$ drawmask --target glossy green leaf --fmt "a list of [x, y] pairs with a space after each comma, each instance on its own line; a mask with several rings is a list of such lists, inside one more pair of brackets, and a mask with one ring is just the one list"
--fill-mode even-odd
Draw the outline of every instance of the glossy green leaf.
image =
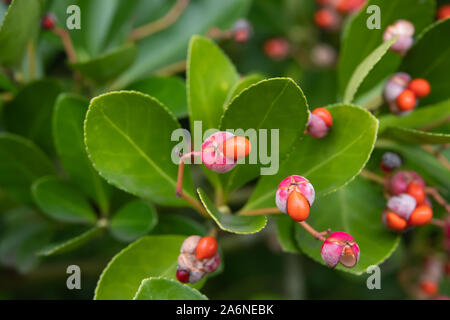
[[104, 83], [114, 79], [128, 68], [134, 61], [138, 53], [136, 45], [128, 44], [122, 47], [101, 56], [96, 57], [90, 60], [78, 62], [70, 65], [72, 68], [98, 83]]
[[110, 228], [113, 235], [118, 239], [126, 242], [130, 242], [148, 233], [154, 228], [158, 221], [158, 217], [155, 208], [150, 203], [138, 200], [136, 200], [127, 204], [116, 213], [111, 220]]
[[229, 103], [232, 99], [239, 95], [242, 91], [257, 83], [261, 81], [265, 78], [262, 74], [254, 73], [241, 78], [233, 87], [230, 91], [226, 100], [225, 104]]
[[218, 129], [220, 118], [223, 113], [225, 102], [228, 94], [239, 78], [237, 71], [229, 59], [213, 41], [203, 37], [195, 36], [191, 40], [188, 54], [187, 71], [188, 105], [191, 124], [191, 128], [194, 128], [194, 121], [202, 121], [202, 127], [203, 131], [214, 128]]
[[103, 213], [107, 213], [109, 209], [109, 203], [111, 192], [111, 187], [97, 173], [88, 157], [84, 143], [83, 130], [84, 121], [89, 104], [88, 100], [82, 97], [71, 94], [61, 94], [57, 100], [53, 116], [53, 130], [54, 142], [58, 155], [65, 170], [73, 181], [91, 198], [96, 202]]
[[44, 153], [30, 141], [22, 137], [11, 134], [1, 133], [0, 136], [0, 187], [7, 191], [10, 196], [20, 202], [30, 203], [32, 200], [30, 190], [32, 183], [37, 179], [43, 176], [55, 173], [55, 169], [50, 161]]
[[316, 197], [320, 197], [326, 194], [337, 190], [345, 185], [357, 175], [365, 165], [368, 160], [373, 149], [377, 134], [378, 122], [376, 118], [364, 109], [350, 105], [335, 105], [328, 108], [333, 117], [333, 127], [327, 136], [321, 139], [314, 139], [308, 136], [297, 142], [294, 150], [285, 161], [281, 163], [278, 173], [274, 175], [261, 177], [244, 210], [271, 207], [275, 207], [275, 195], [278, 184], [286, 177], [294, 174], [303, 176], [310, 180], [316, 191]]
[[[338, 74], [339, 92], [343, 95], [352, 76], [358, 65], [374, 50], [383, 42], [382, 36], [387, 26], [400, 19], [405, 19], [414, 23], [416, 35], [420, 33], [433, 19], [435, 14], [435, 5], [433, 0], [398, 0], [394, 1], [374, 0], [370, 0], [362, 10], [350, 20], [345, 30], [342, 41], [342, 48], [340, 54], [338, 66]], [[384, 58], [379, 62], [362, 84], [360, 91], [366, 91], [370, 89], [386, 78], [387, 74], [395, 72], [401, 61], [401, 57], [397, 54], [389, 51]], [[374, 4], [380, 8], [380, 29], [368, 29], [367, 22], [370, 16], [366, 11], [366, 8]]]
[[[91, 102], [85, 123], [85, 141], [88, 153], [96, 169], [108, 182], [123, 190], [143, 198], [149, 198], [158, 204], [169, 205], [182, 205], [186, 203], [175, 197], [175, 193], [177, 174], [177, 165], [172, 162], [171, 157], [175, 144], [171, 140], [172, 132], [181, 127], [173, 116], [159, 101], [141, 93], [129, 91], [108, 93], [94, 98]], [[192, 182], [188, 170], [185, 170], [183, 189], [185, 193], [192, 196]]]
[[[330, 228], [334, 231], [342, 231], [350, 234], [358, 244], [361, 253], [359, 263], [354, 267], [349, 269], [339, 265], [337, 269], [361, 275], [370, 265], [378, 265], [388, 258], [396, 248], [401, 238], [398, 234], [388, 230], [381, 222], [381, 215], [386, 205], [386, 201], [379, 186], [361, 178], [357, 179], [344, 188], [317, 201], [311, 208], [311, 214], [307, 222], [316, 229], [322, 231]], [[300, 226], [296, 226], [296, 241], [302, 251], [316, 261], [324, 264], [320, 254], [321, 242], [315, 239]]]
[[450, 116], [450, 100], [445, 100], [445, 101], [432, 105], [420, 107], [414, 110], [414, 112], [404, 116], [398, 116], [391, 114], [379, 117], [380, 124], [379, 133], [383, 133], [386, 128], [394, 126], [399, 127], [419, 129], [433, 123], [439, 122], [446, 118]]
[[41, 5], [39, 0], [14, 0], [9, 6], [5, 16], [0, 27], [0, 64], [13, 64], [19, 62], [22, 57], [28, 40], [32, 38], [39, 24]]
[[93, 240], [95, 238], [102, 234], [104, 229], [101, 227], [93, 227], [93, 228], [83, 233], [78, 236], [60, 243], [50, 245], [45, 248], [37, 253], [40, 256], [51, 256], [63, 254], [77, 249]]
[[152, 234], [175, 234], [188, 236], [191, 235], [199, 235], [206, 236], [209, 230], [202, 224], [184, 215], [172, 214], [165, 213], [158, 216], [158, 223], [154, 229], [152, 230]]
[[186, 85], [182, 79], [178, 77], [160, 77], [154, 76], [134, 83], [127, 88], [129, 90], [139, 91], [154, 97], [162, 102], [175, 116], [179, 118], [187, 116], [188, 112], [187, 108]]
[[[132, 299], [135, 295], [143, 279], [151, 277], [159, 277], [176, 280], [176, 275], [177, 261], [181, 246], [185, 238], [184, 236], [166, 235], [160, 236], [150, 236], [144, 237], [131, 244], [115, 256], [109, 263], [101, 275], [95, 291], [95, 300], [115, 300]], [[193, 286], [197, 288], [205, 282], [203, 280]]]
[[51, 218], [59, 221], [73, 223], [94, 223], [96, 220], [96, 215], [88, 201], [78, 190], [68, 183], [55, 177], [43, 177], [33, 183], [32, 190], [33, 198], [40, 209]]
[[[137, 80], [150, 76], [154, 71], [186, 59], [186, 54], [190, 38], [195, 34], [206, 34], [211, 27], [218, 27], [224, 29], [230, 28], [237, 19], [243, 16], [248, 9], [251, 1], [247, 0], [196, 0], [195, 2], [191, 2], [183, 13], [173, 25], [138, 42], [139, 51], [139, 55], [136, 61], [114, 84], [114, 88], [122, 88]], [[153, 1], [143, 0], [142, 3], [143, 8], [139, 8], [135, 15], [141, 15], [142, 19], [138, 22], [139, 26], [161, 17], [170, 9], [170, 5], [165, 1], [160, 1], [157, 3]], [[160, 13], [152, 19], [148, 18], [156, 12]], [[156, 7], [164, 5], [163, 11]], [[217, 64], [212, 67], [217, 68]]]
[[448, 59], [450, 52], [450, 41], [447, 40], [450, 33], [450, 20], [446, 19], [435, 23], [425, 30], [416, 41], [413, 47], [409, 50], [402, 63], [400, 70], [408, 73], [414, 78], [425, 78], [430, 83], [432, 90], [429, 96], [419, 101], [423, 105], [432, 104], [450, 98], [450, 92], [448, 89], [448, 83], [450, 83], [450, 59]]
[[280, 246], [284, 252], [295, 253], [300, 253], [300, 251], [295, 240], [295, 229], [296, 225], [295, 221], [291, 219], [288, 215], [279, 215], [275, 217], [276, 222], [277, 226], [277, 234]]
[[[249, 135], [252, 146], [250, 155], [245, 160], [246, 164], [238, 164], [231, 172], [219, 175], [226, 194], [261, 174], [261, 167], [271, 167], [272, 163], [262, 165], [258, 164], [261, 160], [260, 153], [276, 155], [279, 160], [283, 159], [293, 146], [303, 135], [308, 119], [308, 108], [306, 100], [301, 90], [294, 81], [288, 78], [273, 78], [275, 79], [264, 80], [244, 91], [229, 104], [221, 120], [220, 130], [239, 129], [255, 133], [255, 140]], [[262, 147], [260, 129], [267, 131], [267, 145]], [[278, 130], [278, 140], [272, 139], [272, 129]], [[267, 151], [260, 150], [265, 146]], [[272, 150], [275, 145], [278, 149]]]
[[343, 102], [348, 104], [352, 102], [359, 87], [363, 81], [370, 72], [375, 66], [382, 58], [387, 52], [390, 47], [398, 38], [394, 38], [390, 40], [381, 44], [373, 51], [358, 65], [348, 83], [344, 95]]
[[250, 234], [258, 232], [262, 230], [265, 226], [267, 222], [267, 218], [261, 215], [257, 216], [244, 216], [232, 214], [224, 214], [218, 210], [207, 196], [205, 192], [200, 188], [198, 188], [197, 191], [203, 204], [212, 218], [222, 230], [227, 231], [232, 233], [243, 234]]
[[32, 83], [25, 86], [20, 90], [12, 101], [4, 106], [3, 110], [5, 125], [8, 131], [21, 135], [32, 140], [46, 151], [53, 151], [51, 120], [56, 99], [61, 91], [59, 84], [52, 80], [40, 80]]
[[436, 133], [422, 131], [413, 129], [397, 127], [388, 127], [384, 132], [382, 137], [385, 138], [385, 137], [399, 142], [410, 144], [443, 144], [450, 143], [450, 134]]
[[197, 290], [183, 284], [178, 281], [161, 278], [149, 278], [143, 280], [133, 300], [209, 300]]

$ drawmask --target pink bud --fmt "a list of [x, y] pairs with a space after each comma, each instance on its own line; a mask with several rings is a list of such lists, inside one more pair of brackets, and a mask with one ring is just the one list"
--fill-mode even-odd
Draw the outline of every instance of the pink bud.
[[388, 80], [384, 89], [384, 97], [387, 102], [391, 102], [396, 100], [398, 96], [403, 91], [407, 88], [409, 83], [411, 80], [411, 76], [409, 76], [409, 74], [402, 72], [394, 74], [389, 80]]
[[301, 193], [308, 201], [311, 207], [314, 202], [315, 196], [315, 192], [313, 187], [311, 183], [305, 178], [301, 176], [296, 175], [292, 175], [284, 179], [279, 185], [276, 194], [276, 205], [283, 213], [287, 213], [287, 200], [291, 192], [295, 190]]
[[360, 256], [360, 251], [359, 247], [352, 236], [344, 232], [334, 232], [323, 242], [321, 250], [321, 254], [322, 258], [327, 265], [333, 268], [339, 263], [348, 268], [354, 267], [358, 263]]
[[387, 27], [383, 35], [383, 41], [388, 41], [392, 39], [398, 35], [397, 41], [391, 46], [390, 50], [400, 54], [400, 55], [404, 55], [409, 49], [413, 43], [414, 25], [410, 22], [406, 20], [397, 20], [395, 23]]
[[326, 124], [324, 120], [318, 116], [310, 112], [309, 119], [307, 126], [307, 133], [312, 137], [318, 139], [325, 137], [328, 133], [329, 132], [329, 128]]
[[389, 183], [389, 188], [391, 192], [393, 195], [397, 195], [403, 193], [407, 193], [407, 187], [409, 183], [413, 181], [415, 182], [424, 188], [425, 184], [424, 180], [420, 177], [420, 175], [413, 171], [399, 171], [392, 177]]
[[387, 207], [403, 218], [408, 221], [411, 214], [415, 208], [417, 203], [416, 202], [416, 201], [413, 197], [408, 194], [404, 193], [394, 197], [390, 198], [387, 204]]
[[237, 162], [233, 159], [227, 158], [222, 152], [220, 147], [222, 143], [231, 138], [235, 136], [231, 132], [220, 131], [211, 135], [206, 139], [202, 145], [202, 162], [205, 166], [213, 171], [220, 173], [224, 173], [230, 171], [236, 166]]

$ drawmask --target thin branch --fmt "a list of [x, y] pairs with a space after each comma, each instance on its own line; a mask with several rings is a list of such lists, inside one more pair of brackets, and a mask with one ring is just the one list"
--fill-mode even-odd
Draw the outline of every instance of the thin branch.
[[380, 184], [385, 185], [385, 178], [374, 173], [368, 170], [365, 169], [361, 171], [360, 175], [364, 178], [375, 182]]
[[262, 215], [269, 214], [281, 214], [282, 212], [277, 208], [262, 208], [264, 209], [259, 209], [246, 211], [238, 212], [239, 215], [250, 216]]
[[433, 218], [432, 220], [431, 218], [430, 224], [443, 228], [444, 228], [448, 225], [447, 224], [444, 220]]
[[304, 221], [301, 222], [299, 222], [299, 226], [300, 225], [309, 233], [315, 238], [319, 240], [324, 241], [326, 240], [325, 235], [329, 235], [331, 232], [330, 228], [326, 231], [322, 232], [318, 232], [307, 223]]
[[450, 116], [447, 117], [443, 119], [440, 119], [434, 122], [428, 124], [420, 128], [421, 131], [428, 131], [435, 128], [440, 126], [448, 122], [450, 122]]
[[435, 201], [443, 207], [444, 207], [447, 212], [450, 213], [450, 205], [440, 194], [436, 188], [430, 187], [426, 187], [425, 190], [426, 193], [433, 197]]
[[175, 23], [184, 11], [188, 5], [190, 0], [177, 0], [173, 7], [169, 11], [166, 15], [159, 19], [137, 28], [132, 31], [129, 36], [129, 40], [134, 41], [147, 37], [164, 29]]
[[450, 163], [445, 156], [442, 155], [439, 151], [428, 145], [423, 145], [422, 148], [423, 149], [427, 152], [434, 156], [447, 170], [450, 170]]
[[52, 30], [53, 33], [60, 37], [68, 59], [70, 63], [76, 63], [77, 61], [76, 53], [71, 39], [68, 31], [62, 28], [55, 26]]

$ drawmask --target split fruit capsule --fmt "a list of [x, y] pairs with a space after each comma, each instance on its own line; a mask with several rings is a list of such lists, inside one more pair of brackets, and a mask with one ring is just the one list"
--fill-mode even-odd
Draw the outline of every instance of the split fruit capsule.
[[279, 185], [276, 194], [276, 205], [283, 213], [287, 213], [294, 220], [298, 222], [305, 221], [308, 217], [310, 212], [310, 208], [314, 201], [315, 197], [315, 192], [313, 186], [306, 178], [296, 175], [285, 178]]
[[425, 187], [425, 183], [420, 175], [413, 171], [409, 171], [403, 170], [404, 171], [399, 171], [391, 178], [389, 182], [389, 186], [390, 192], [394, 195], [402, 194], [403, 193], [407, 193], [407, 190], [409, 183], [414, 182], [423, 188]]
[[208, 168], [216, 172], [223, 173], [230, 171], [237, 165], [238, 160], [247, 156], [251, 151], [251, 145], [249, 140], [244, 137], [236, 136], [229, 132], [222, 131], [215, 133], [206, 139], [202, 145], [202, 163]]
[[321, 256], [325, 263], [332, 268], [336, 267], [339, 263], [348, 268], [352, 268], [358, 263], [360, 256], [360, 250], [358, 245], [355, 241], [353, 237], [347, 233], [343, 232], [333, 232], [323, 243], [321, 249]]
[[333, 119], [331, 113], [327, 109], [323, 108], [315, 108], [310, 115], [309, 120], [307, 126], [307, 133], [312, 137], [318, 139], [325, 137], [327, 135], [333, 124]]

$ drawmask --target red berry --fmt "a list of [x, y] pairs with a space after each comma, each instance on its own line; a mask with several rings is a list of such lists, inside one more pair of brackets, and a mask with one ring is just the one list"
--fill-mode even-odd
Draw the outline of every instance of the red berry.
[[321, 107], [319, 108], [314, 109], [312, 113], [318, 116], [325, 122], [328, 127], [331, 127], [333, 123], [333, 119], [331, 113], [326, 109]]
[[231, 159], [237, 160], [246, 157], [250, 153], [251, 149], [250, 141], [244, 137], [238, 136], [234, 136], [225, 141], [219, 146], [219, 150], [227, 157]]
[[417, 99], [413, 91], [409, 90], [410, 89], [406, 89], [397, 97], [396, 101], [398, 108], [403, 111], [407, 111], [411, 110], [415, 107]]
[[409, 90], [413, 91], [416, 96], [416, 97], [421, 98], [428, 96], [431, 90], [431, 86], [427, 80], [420, 78], [416, 78], [418, 79], [414, 79], [409, 83], [408, 88]]
[[286, 39], [282, 38], [275, 38], [267, 40], [264, 44], [264, 51], [267, 56], [273, 59], [277, 60], [281, 60], [287, 57], [288, 53], [289, 55], [290, 47], [289, 43]]
[[437, 12], [437, 18], [438, 20], [442, 20], [450, 17], [450, 4], [448, 4], [440, 6]]
[[411, 214], [408, 221], [408, 224], [411, 225], [417, 226], [422, 225], [429, 223], [433, 216], [433, 212], [431, 208], [429, 206], [425, 205], [420, 205], [416, 207], [416, 208]]
[[183, 283], [188, 283], [189, 281], [189, 272], [185, 270], [179, 269], [178, 269], [176, 273], [176, 277], [178, 280], [179, 281]]
[[384, 220], [387, 227], [393, 230], [400, 231], [404, 230], [407, 226], [407, 222], [406, 220], [395, 213], [391, 211], [388, 211], [385, 213]]
[[198, 243], [195, 251], [196, 257], [199, 260], [213, 257], [216, 253], [218, 248], [218, 246], [217, 242], [215, 238], [210, 236], [206, 236], [201, 239]]
[[53, 14], [48, 14], [44, 16], [41, 21], [42, 28], [46, 30], [50, 30], [54, 28], [55, 26], [55, 18]]
[[314, 15], [314, 20], [316, 24], [316, 25], [322, 28], [330, 28], [336, 24], [336, 17], [331, 10], [324, 8], [323, 9], [319, 9]]
[[421, 290], [428, 295], [433, 295], [437, 294], [438, 290], [438, 286], [435, 282], [427, 280], [424, 280], [420, 285]]
[[360, 8], [364, 5], [364, 0], [339, 0], [336, 6], [337, 10], [342, 13], [348, 13], [352, 11], [358, 10]]
[[426, 196], [424, 188], [422, 186], [415, 182], [410, 182], [408, 185], [407, 190], [406, 192], [410, 195], [415, 198], [418, 205], [420, 205], [424, 203], [426, 199]]
[[288, 197], [287, 204], [287, 212], [292, 219], [298, 222], [304, 221], [308, 218], [310, 210], [310, 206], [308, 201], [304, 195], [300, 192], [294, 189]]

